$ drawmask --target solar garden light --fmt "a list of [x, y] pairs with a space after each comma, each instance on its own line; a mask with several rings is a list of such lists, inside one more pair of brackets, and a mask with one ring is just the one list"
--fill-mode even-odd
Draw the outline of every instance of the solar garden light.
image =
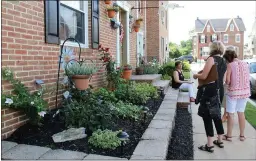
[[145, 106], [142, 108], [143, 112], [143, 124], [146, 122], [147, 112], [148, 114], [149, 108]]
[[42, 86], [44, 83], [44, 81], [42, 80], [35, 80], [35, 83], [40, 86]]
[[121, 155], [123, 155], [123, 151], [124, 143], [125, 141], [129, 140], [129, 135], [124, 131], [120, 131], [117, 135], [117, 136], [121, 141]]

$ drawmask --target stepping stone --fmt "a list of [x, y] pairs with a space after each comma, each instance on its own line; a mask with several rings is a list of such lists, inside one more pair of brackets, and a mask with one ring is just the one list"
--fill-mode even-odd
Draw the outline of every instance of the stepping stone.
[[2, 144], [1, 153], [2, 154], [9, 150], [19, 144], [16, 144], [18, 143], [6, 141], [2, 141], [1, 144]]
[[65, 159], [72, 160], [82, 160], [87, 154], [82, 152], [72, 151], [59, 149], [57, 150], [51, 150], [42, 155], [39, 159], [40, 160], [67, 160]]
[[161, 114], [170, 115], [170, 116], [176, 113], [176, 109], [170, 109], [172, 108], [168, 109], [164, 108], [159, 108], [159, 111], [158, 109], [157, 114]]
[[158, 157], [164, 159], [165, 159], [167, 153], [168, 143], [170, 143], [166, 141], [152, 140], [143, 140], [141, 141], [140, 141], [135, 150], [133, 153], [134, 156], [144, 156], [140, 158], [143, 159], [145, 159], [149, 157]]
[[147, 156], [133, 155], [130, 160], [165, 160], [165, 158], [163, 157], [151, 156]]
[[170, 103], [168, 103], [162, 102], [161, 106], [158, 108], [163, 109], [176, 109], [176, 102]]
[[154, 120], [158, 120], [169, 121], [173, 121], [175, 116], [175, 114], [169, 115], [159, 113], [155, 115], [153, 119]]
[[85, 160], [129, 160], [127, 158], [123, 158], [113, 157], [100, 155], [90, 154], [83, 159]]
[[19, 160], [34, 160], [39, 159], [40, 156], [44, 154], [51, 149], [49, 148], [42, 147], [29, 145], [20, 144], [16, 146], [9, 150], [5, 153], [2, 155], [2, 159]]
[[142, 137], [143, 140], [155, 140], [166, 141], [168, 142], [170, 138], [171, 132], [171, 130], [169, 129], [162, 129], [148, 128], [144, 133]]
[[188, 107], [190, 104], [190, 100], [189, 93], [187, 92], [179, 92], [177, 103], [177, 107], [182, 108], [188, 108]]
[[171, 121], [157, 120], [152, 120], [149, 126], [147, 127], [151, 128], [155, 128], [156, 130], [159, 129], [171, 129], [172, 127], [172, 122]]

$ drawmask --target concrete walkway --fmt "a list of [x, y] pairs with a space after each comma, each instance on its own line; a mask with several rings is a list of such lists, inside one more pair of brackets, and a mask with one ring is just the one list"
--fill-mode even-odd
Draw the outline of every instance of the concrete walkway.
[[[235, 121], [233, 131], [233, 141], [231, 142], [224, 141], [224, 149], [221, 149], [217, 147], [214, 148], [214, 153], [210, 153], [202, 151], [198, 149], [198, 146], [206, 144], [207, 140], [206, 136], [203, 122], [201, 117], [197, 115], [198, 107], [197, 105], [193, 105], [192, 108], [193, 131], [194, 145], [194, 158], [195, 160], [199, 159], [203, 159], [207, 160], [212, 159], [229, 159], [234, 160], [241, 159], [256, 159], [256, 130], [246, 121], [245, 133], [246, 139], [243, 143], [239, 139], [239, 127], [237, 117], [237, 115], [235, 115]], [[195, 73], [200, 70], [200, 68], [198, 64], [193, 64], [192, 67], [193, 73]], [[193, 80], [193, 78], [191, 77], [194, 82], [195, 90], [197, 86], [197, 80]], [[227, 130], [227, 125], [228, 124], [224, 123], [224, 127], [225, 133]], [[214, 132], [216, 136], [216, 131], [214, 128]], [[201, 70], [202, 68], [204, 66], [201, 66]]]

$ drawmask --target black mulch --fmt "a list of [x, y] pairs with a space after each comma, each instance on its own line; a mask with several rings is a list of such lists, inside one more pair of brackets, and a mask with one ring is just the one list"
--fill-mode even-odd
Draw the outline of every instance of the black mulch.
[[[66, 130], [65, 125], [59, 118], [52, 119], [52, 114], [44, 117], [43, 126], [39, 127], [40, 126], [34, 126], [30, 124], [26, 124], [18, 129], [6, 140], [16, 142], [20, 144], [24, 144], [41, 146], [48, 147], [54, 149], [60, 149], [76, 151], [84, 152], [88, 154], [95, 154], [111, 156], [116, 157], [130, 158], [138, 143], [143, 134], [147, 128], [150, 122], [153, 118], [160, 106], [163, 99], [157, 99], [155, 106], [153, 100], [149, 100], [146, 105], [149, 109], [152, 114], [151, 116], [148, 116], [144, 124], [141, 122], [137, 122], [133, 124], [133, 122], [125, 120], [119, 120], [117, 126], [125, 130], [129, 135], [129, 141], [124, 147], [124, 153], [125, 154], [121, 155], [121, 146], [114, 150], [106, 150], [90, 147], [88, 143], [88, 138], [73, 141], [69, 141], [62, 143], [55, 143], [52, 139], [52, 135], [60, 132]], [[51, 113], [55, 113], [54, 111]]]
[[186, 110], [188, 109], [181, 108], [177, 108], [177, 111], [175, 121], [175, 128], [173, 129], [172, 136], [168, 149], [167, 161], [168, 160], [193, 160], [194, 156], [193, 147], [193, 135], [192, 122], [192, 118], [191, 114]]

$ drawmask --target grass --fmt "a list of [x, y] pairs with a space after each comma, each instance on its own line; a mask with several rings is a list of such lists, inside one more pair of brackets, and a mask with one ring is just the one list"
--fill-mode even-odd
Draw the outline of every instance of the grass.
[[186, 79], [190, 79], [190, 72], [183, 72], [183, 74], [185, 78]]
[[246, 106], [245, 112], [245, 116], [248, 122], [254, 127], [256, 127], [256, 107], [254, 107], [249, 101]]

